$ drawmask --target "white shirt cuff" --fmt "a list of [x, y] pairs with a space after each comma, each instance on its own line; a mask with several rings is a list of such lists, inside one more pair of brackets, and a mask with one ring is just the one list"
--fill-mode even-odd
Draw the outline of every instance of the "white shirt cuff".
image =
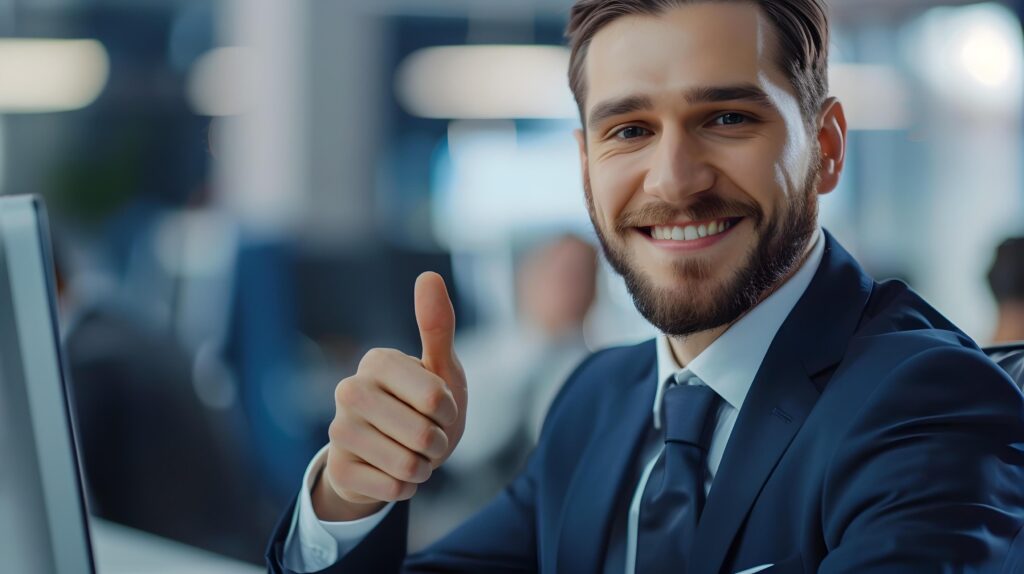
[[304, 475], [290, 530], [285, 542], [284, 555], [284, 566], [292, 571], [308, 573], [322, 570], [334, 564], [359, 544], [387, 515], [394, 506], [393, 501], [376, 513], [358, 520], [342, 522], [331, 522], [319, 520], [314, 511], [311, 500], [311, 491], [325, 463], [328, 447], [324, 446], [313, 458]]

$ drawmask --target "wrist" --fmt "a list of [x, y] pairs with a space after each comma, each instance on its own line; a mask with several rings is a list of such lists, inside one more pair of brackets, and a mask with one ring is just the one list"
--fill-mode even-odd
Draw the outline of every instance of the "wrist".
[[321, 469], [314, 480], [311, 495], [311, 500], [315, 514], [319, 520], [327, 522], [347, 522], [362, 519], [378, 512], [386, 506], [385, 502], [358, 503], [347, 501], [335, 492]]

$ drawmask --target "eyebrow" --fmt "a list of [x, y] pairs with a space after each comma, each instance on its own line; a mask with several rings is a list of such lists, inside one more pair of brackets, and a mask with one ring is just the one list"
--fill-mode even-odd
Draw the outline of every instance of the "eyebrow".
[[[735, 101], [746, 101], [773, 110], [778, 109], [767, 93], [755, 85], [751, 84], [741, 84], [733, 86], [701, 87], [690, 89], [683, 93], [683, 99], [690, 105]], [[653, 103], [650, 97], [642, 95], [632, 95], [606, 101], [596, 105], [591, 112], [587, 125], [589, 130], [595, 130], [604, 122], [613, 117], [639, 111], [646, 111], [653, 108]]]
[[644, 111], [649, 110], [654, 107], [652, 101], [648, 96], [632, 95], [606, 101], [596, 105], [591, 112], [588, 122], [588, 129], [595, 130], [603, 123], [610, 118], [638, 111]]

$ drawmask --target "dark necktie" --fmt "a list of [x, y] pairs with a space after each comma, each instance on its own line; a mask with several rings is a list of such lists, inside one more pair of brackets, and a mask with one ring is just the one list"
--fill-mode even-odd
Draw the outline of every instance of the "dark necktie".
[[719, 396], [705, 384], [675, 384], [665, 389], [662, 407], [662, 426], [665, 432], [665, 448], [651, 472], [643, 494], [639, 514], [636, 565], [636, 574], [685, 573], [698, 520], [703, 509], [705, 496], [704, 491], [707, 452], [715, 425]]

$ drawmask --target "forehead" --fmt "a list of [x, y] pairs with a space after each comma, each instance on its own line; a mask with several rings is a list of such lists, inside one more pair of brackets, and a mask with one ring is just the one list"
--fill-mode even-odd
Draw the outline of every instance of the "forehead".
[[654, 95], [671, 92], [677, 93], [696, 87], [752, 84], [764, 87], [766, 83], [788, 85], [786, 78], [775, 62], [775, 39], [773, 27], [760, 9], [752, 2], [699, 2], [675, 7], [656, 15], [632, 15], [619, 18], [598, 31], [591, 41], [584, 68], [587, 88], [587, 106], [604, 99], [639, 93]]

